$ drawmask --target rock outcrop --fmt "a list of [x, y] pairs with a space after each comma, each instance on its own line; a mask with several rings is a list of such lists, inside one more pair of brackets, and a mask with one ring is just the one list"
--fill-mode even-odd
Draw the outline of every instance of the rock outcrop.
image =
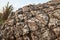
[[43, 4], [31, 5], [32, 4], [22, 7], [24, 8], [19, 8], [15, 13], [11, 13], [6, 21], [0, 28], [0, 40], [60, 40], [60, 1], [55, 1], [57, 0], [53, 1], [55, 0], [51, 1], [48, 2]]

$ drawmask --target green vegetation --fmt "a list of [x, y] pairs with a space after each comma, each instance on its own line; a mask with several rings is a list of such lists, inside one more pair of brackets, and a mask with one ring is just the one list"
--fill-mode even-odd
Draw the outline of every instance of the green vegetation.
[[2, 17], [2, 13], [0, 13], [0, 26], [3, 22], [3, 21], [1, 17]]
[[0, 13], [0, 20], [2, 16], [2, 13]]
[[9, 1], [7, 4], [3, 9], [3, 13], [2, 18], [3, 20], [7, 20], [7, 19], [9, 15], [12, 11], [13, 9], [12, 5], [9, 5]]
[[13, 9], [12, 5], [9, 5], [9, 1], [5, 7], [3, 7], [3, 11], [4, 12], [0, 13], [0, 26], [3, 22], [4, 24], [5, 19], [6, 21], [9, 15], [12, 11]]

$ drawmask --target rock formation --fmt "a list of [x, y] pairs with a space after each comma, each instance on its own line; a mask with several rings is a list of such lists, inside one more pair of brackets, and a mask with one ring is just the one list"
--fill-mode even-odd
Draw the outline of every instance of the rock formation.
[[28, 5], [24, 6], [25, 7], [20, 8], [15, 12], [10, 14], [8, 18], [5, 22], [0, 28], [0, 40], [60, 40], [60, 2], [55, 0], [51, 1], [48, 2], [43, 4], [31, 5], [32, 4]]

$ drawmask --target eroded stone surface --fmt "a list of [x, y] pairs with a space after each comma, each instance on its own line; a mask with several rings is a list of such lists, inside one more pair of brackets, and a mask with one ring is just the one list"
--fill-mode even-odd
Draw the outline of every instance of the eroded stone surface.
[[50, 1], [48, 2], [43, 4], [31, 5], [31, 4], [23, 7], [23, 8], [18, 9], [16, 12], [10, 14], [8, 18], [4, 24], [0, 27], [0, 40], [60, 40], [60, 4], [59, 0], [52, 0], [54, 1]]

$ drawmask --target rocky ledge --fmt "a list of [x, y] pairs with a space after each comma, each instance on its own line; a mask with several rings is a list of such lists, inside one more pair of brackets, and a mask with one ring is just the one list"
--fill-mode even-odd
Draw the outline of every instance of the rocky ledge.
[[53, 1], [50, 1], [46, 3], [42, 4], [32, 5], [31, 4], [29, 5], [23, 6], [25, 7], [20, 8], [15, 12], [14, 13], [10, 13], [9, 17], [8, 18], [5, 22], [0, 28], [0, 40], [60, 40], [60, 1], [56, 0], [51, 0]]

